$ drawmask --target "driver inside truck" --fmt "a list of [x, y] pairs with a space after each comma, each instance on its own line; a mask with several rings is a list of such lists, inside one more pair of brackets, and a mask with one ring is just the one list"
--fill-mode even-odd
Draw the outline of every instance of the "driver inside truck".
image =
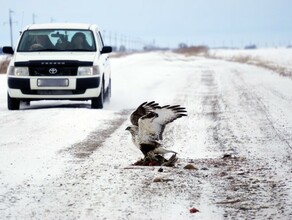
[[48, 49], [53, 49], [54, 47], [54, 46], [47, 35], [38, 35], [35, 37], [35, 41], [31, 46], [31, 50], [35, 50]]

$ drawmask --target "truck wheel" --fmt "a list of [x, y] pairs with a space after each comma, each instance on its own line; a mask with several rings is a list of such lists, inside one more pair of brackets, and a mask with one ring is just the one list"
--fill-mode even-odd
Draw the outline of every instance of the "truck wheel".
[[15, 98], [11, 98], [8, 93], [7, 96], [7, 106], [9, 110], [19, 110], [20, 108], [20, 100], [19, 100]]
[[111, 96], [111, 92], [112, 94], [111, 89], [111, 80], [110, 78], [109, 83], [106, 93], [106, 101], [108, 101], [109, 103]]
[[99, 96], [96, 98], [91, 99], [91, 108], [94, 109], [101, 109], [103, 108], [104, 98], [104, 87], [102, 82], [102, 84], [101, 91]]

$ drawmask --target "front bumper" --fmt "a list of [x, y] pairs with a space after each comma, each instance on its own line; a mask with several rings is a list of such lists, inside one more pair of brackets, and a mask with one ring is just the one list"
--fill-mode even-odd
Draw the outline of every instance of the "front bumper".
[[[38, 77], [32, 77], [28, 78], [18, 77], [8, 77], [8, 92], [11, 98], [26, 99], [84, 99], [98, 97], [100, 93], [100, 77], [82, 77], [78, 78], [74, 77], [53, 77], [55, 78], [47, 77], [42, 78]], [[45, 79], [51, 80], [53, 79], [57, 81], [64, 80], [69, 83], [67, 85], [59, 86], [57, 83], [56, 85], [50, 84], [48, 86], [44, 85], [40, 85], [39, 81], [42, 80], [47, 80]]]

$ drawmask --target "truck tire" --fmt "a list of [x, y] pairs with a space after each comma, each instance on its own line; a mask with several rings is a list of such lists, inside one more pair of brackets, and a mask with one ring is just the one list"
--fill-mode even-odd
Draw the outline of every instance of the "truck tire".
[[107, 102], [109, 102], [111, 97], [112, 92], [111, 91], [111, 80], [110, 78], [109, 83], [106, 93], [105, 97]]
[[104, 98], [104, 86], [102, 82], [102, 84], [101, 91], [99, 96], [96, 98], [92, 98], [91, 101], [91, 108], [94, 109], [101, 109], [103, 108]]
[[8, 93], [7, 96], [7, 106], [9, 110], [19, 110], [20, 108], [20, 100], [19, 100], [15, 98], [11, 98]]

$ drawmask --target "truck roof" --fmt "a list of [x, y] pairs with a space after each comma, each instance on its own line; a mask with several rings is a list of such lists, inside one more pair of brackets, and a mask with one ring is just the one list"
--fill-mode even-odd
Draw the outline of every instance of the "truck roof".
[[98, 26], [94, 24], [76, 23], [44, 23], [42, 24], [35, 24], [29, 25], [24, 28], [24, 30], [49, 29], [88, 29], [90, 30], [98, 28], [96, 27]]

